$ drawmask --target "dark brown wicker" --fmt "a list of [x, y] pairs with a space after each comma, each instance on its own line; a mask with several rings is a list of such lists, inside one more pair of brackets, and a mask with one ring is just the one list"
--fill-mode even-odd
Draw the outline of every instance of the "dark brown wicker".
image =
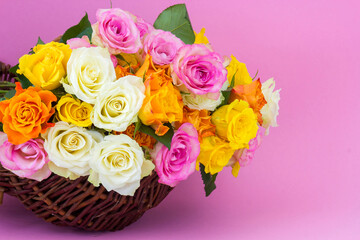
[[9, 82], [13, 81], [13, 79], [14, 75], [9, 72], [9, 70], [11, 67], [11, 66], [0, 61], [0, 81], [2, 82], [4, 81]]
[[[82, 177], [72, 181], [54, 174], [47, 179], [41, 182], [36, 181], [19, 177], [0, 166], [0, 204], [1, 204], [4, 192], [19, 199], [23, 203], [25, 207], [33, 212], [39, 217], [46, 221], [56, 225], [77, 227], [85, 230], [94, 231], [113, 231], [122, 229], [139, 219], [147, 210], [156, 206], [165, 198], [172, 189], [171, 187], [158, 183], [158, 176], [154, 171], [151, 175], [141, 180], [141, 184], [133, 197], [123, 196], [113, 191], [107, 192], [103, 186], [95, 187], [87, 181], [87, 177]], [[8, 72], [9, 66], [0, 63], [2, 71], [0, 77], [6, 81], [10, 81], [12, 77]]]

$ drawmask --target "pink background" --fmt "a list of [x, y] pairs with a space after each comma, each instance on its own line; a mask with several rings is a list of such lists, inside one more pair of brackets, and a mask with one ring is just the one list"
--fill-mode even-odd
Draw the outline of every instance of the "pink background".
[[[57, 227], [45, 223], [28, 212], [14, 199], [6, 197], [4, 203], [0, 208], [0, 239], [88, 239], [94, 237], [105, 239], [301, 239], [360, 239], [360, 153], [358, 143], [360, 115], [359, 111], [360, 69], [359, 50], [360, 22], [358, 1], [302, 0], [258, 0], [254, 1], [228, 0], [216, 1], [185, 1], [195, 30], [206, 27], [207, 35], [216, 51], [224, 55], [233, 54], [246, 63], [252, 76], [258, 68], [262, 81], [274, 76], [281, 91], [279, 128], [273, 129], [257, 153], [255, 161], [248, 167], [241, 169], [237, 180], [231, 176], [229, 169], [220, 174], [217, 182], [218, 188], [211, 197], [205, 199], [200, 174], [195, 174], [187, 181], [180, 184], [160, 206], [150, 211], [139, 221], [123, 231], [112, 233], [88, 233], [72, 229]], [[76, 1], [54, 0], [10, 1], [0, 0], [0, 60], [12, 64], [32, 47], [40, 35], [44, 41], [49, 41], [80, 20], [86, 10], [93, 22], [97, 8], [109, 8], [110, 1], [86, 0]], [[128, 10], [152, 23], [163, 9], [180, 1], [113, 1], [113, 6]]]

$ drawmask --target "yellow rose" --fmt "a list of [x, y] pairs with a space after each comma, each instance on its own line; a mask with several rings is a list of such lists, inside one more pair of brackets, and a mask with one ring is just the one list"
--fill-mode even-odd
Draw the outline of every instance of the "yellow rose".
[[62, 43], [51, 42], [44, 45], [38, 45], [33, 48], [34, 54], [22, 56], [19, 60], [19, 68], [17, 71], [18, 74], [22, 74], [34, 85], [42, 88], [46, 90], [52, 90], [60, 86], [60, 81], [66, 74], [66, 69], [67, 63], [71, 54], [71, 50], [69, 46]]
[[[200, 153], [197, 159], [198, 163], [199, 162], [205, 166], [205, 172], [212, 174], [212, 175], [221, 171], [228, 163], [235, 151], [235, 150], [230, 147], [229, 143], [216, 136], [210, 136], [210, 137], [203, 138], [202, 144], [201, 142], [200, 147]], [[199, 164], [196, 165], [197, 170], [199, 170]]]
[[58, 114], [58, 118], [62, 121], [74, 124], [75, 125], [82, 127], [88, 127], [92, 125], [92, 123], [90, 119], [90, 114], [93, 108], [92, 105], [89, 104], [85, 102], [82, 102], [78, 99], [73, 98], [72, 95], [68, 94], [63, 96], [62, 96], [58, 103], [57, 103], [56, 107]]
[[202, 28], [200, 32], [198, 33], [194, 32], [195, 36], [195, 40], [194, 44], [209, 44], [208, 38], [205, 35], [205, 28]]
[[216, 127], [216, 131], [217, 135], [226, 140], [230, 142], [230, 145], [233, 149], [248, 148], [248, 144], [251, 139], [255, 138], [258, 129], [257, 120], [257, 116], [249, 105], [246, 101], [235, 99], [231, 104], [222, 106], [212, 114], [212, 122]]
[[234, 84], [235, 82], [234, 86], [240, 85], [244, 85], [249, 84], [252, 82], [252, 79], [249, 74], [245, 64], [240, 62], [232, 55], [231, 56], [231, 61], [229, 65], [227, 67], [228, 74], [227, 77], [230, 84], [235, 73], [236, 75], [235, 74]]

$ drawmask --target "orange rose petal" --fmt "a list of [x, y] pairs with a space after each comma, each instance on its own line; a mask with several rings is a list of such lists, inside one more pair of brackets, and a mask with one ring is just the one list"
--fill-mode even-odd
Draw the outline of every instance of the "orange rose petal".
[[57, 98], [52, 92], [48, 91], [39, 91], [38, 94], [39, 95], [41, 99], [45, 104], [48, 108], [51, 107], [51, 102], [56, 102], [57, 100]]
[[13, 144], [18, 145], [26, 142], [32, 138], [30, 138], [21, 134], [21, 132], [16, 131], [12, 130], [8, 124], [4, 124], [3, 127], [4, 132], [7, 134], [8, 140], [10, 142]]
[[250, 84], [244, 85], [239, 85], [234, 87], [231, 92], [229, 100], [230, 103], [234, 101], [235, 99], [242, 100], [243, 100], [249, 103], [250, 107], [254, 110], [254, 112], [257, 116], [258, 121], [261, 126], [262, 124], [262, 116], [260, 111], [263, 106], [267, 103], [263, 94], [261, 90], [261, 83], [259, 78], [258, 80], [254, 81]]
[[10, 100], [5, 100], [1, 102], [0, 103], [0, 120], [2, 123], [3, 118], [7, 108], [8, 108], [9, 104], [10, 104]]
[[215, 136], [215, 129], [216, 131], [215, 125], [211, 124], [211, 119], [210, 112], [206, 110], [199, 110], [191, 109], [185, 105], [183, 113], [183, 118], [181, 122], [177, 122], [175, 125], [178, 129], [178, 127], [182, 126], [180, 125], [186, 122], [192, 123], [197, 130], [198, 132], [199, 137], [199, 141], [201, 142], [203, 137], [204, 138], [210, 136]]
[[169, 129], [169, 127], [163, 125], [161, 121], [159, 121], [155, 120], [153, 124], [151, 126], [154, 130], [155, 128], [155, 134], [159, 136], [164, 136], [162, 135], [166, 134]]
[[40, 130], [41, 134], [42, 134], [46, 133], [47, 129], [55, 126], [55, 123], [43, 123], [41, 126], [41, 132]]
[[30, 133], [26, 134], [27, 137], [33, 138], [37, 138], [41, 132], [41, 128], [42, 130], [41, 126], [35, 126]]
[[151, 136], [146, 134], [139, 131], [138, 130], [135, 134], [135, 139], [134, 136], [135, 126], [136, 125], [132, 124], [123, 132], [112, 132], [116, 135], [122, 134], [126, 134], [127, 135], [133, 139], [141, 146], [143, 146], [153, 149], [153, 147], [156, 142], [156, 140], [152, 137]]
[[148, 53], [145, 58], [145, 60], [143, 64], [139, 70], [137, 71], [135, 75], [142, 78], [144, 75], [148, 70], [150, 66], [151, 57]]
[[25, 91], [22, 87], [20, 82], [16, 82], [15, 84], [16, 84], [15, 90], [16, 90], [15, 96], [17, 96]]
[[134, 75], [130, 72], [130, 68], [128, 67], [123, 67], [119, 65], [117, 67], [116, 65], [115, 71], [117, 79], [118, 79], [125, 76], [130, 75]]

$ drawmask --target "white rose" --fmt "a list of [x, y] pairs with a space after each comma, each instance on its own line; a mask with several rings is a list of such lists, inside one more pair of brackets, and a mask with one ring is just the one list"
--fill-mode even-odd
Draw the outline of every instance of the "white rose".
[[273, 78], [271, 78], [262, 84], [262, 89], [261, 89], [267, 103], [268, 104], [264, 105], [260, 112], [261, 112], [263, 121], [263, 125], [262, 125], [266, 130], [266, 136], [269, 132], [269, 128], [278, 126], [277, 123], [277, 117], [279, 113], [279, 111], [280, 89], [275, 91], [274, 92], [275, 86], [275, 82]]
[[144, 93], [145, 91], [145, 87], [142, 79], [136, 76], [128, 75], [104, 86], [104, 87], [97, 98], [91, 115], [91, 120], [96, 127], [108, 130], [120, 131], [125, 131], [130, 124], [137, 121], [137, 116], [145, 97]]
[[185, 105], [192, 109], [199, 110], [205, 109], [210, 111], [214, 111], [216, 108], [216, 107], [220, 105], [224, 99], [223, 95], [221, 93], [219, 97], [219, 98], [215, 100], [207, 97], [206, 95], [200, 95], [186, 94], [182, 94], [183, 101]]
[[67, 78], [62, 81], [63, 86], [67, 93], [74, 94], [74, 95], [85, 102], [93, 104], [102, 87], [116, 80], [116, 75], [113, 63], [112, 63], [110, 55], [107, 49], [99, 47], [92, 47], [88, 48], [79, 48], [73, 50], [67, 65]]
[[101, 183], [105, 187], [107, 191], [115, 191], [122, 195], [128, 195], [133, 196], [136, 190], [140, 185], [141, 178], [150, 174], [155, 166], [151, 161], [145, 159], [142, 149], [137, 142], [124, 134], [119, 135], [107, 135], [102, 142], [96, 146], [93, 157], [90, 161], [91, 169], [89, 179], [90, 182], [97, 186]]
[[50, 170], [58, 175], [71, 179], [75, 179], [81, 176], [88, 176], [90, 168], [89, 163], [91, 156], [91, 150], [95, 148], [96, 144], [102, 140], [102, 135], [95, 131], [89, 131], [84, 128], [63, 122], [57, 122], [54, 127], [50, 128], [43, 136], [45, 140], [44, 147], [50, 159], [49, 166]]
[[[188, 106], [189, 108], [197, 110], [201, 110], [205, 109], [206, 110], [213, 111], [221, 104], [224, 99], [224, 97], [220, 91], [220, 95], [217, 99], [213, 99], [214, 94], [213, 93], [209, 93], [204, 95], [196, 95], [188, 93], [183, 93], [182, 96], [183, 101], [184, 105]], [[222, 91], [226, 90], [229, 86], [229, 84], [227, 80], [223, 85], [221, 89], [221, 91]]]

